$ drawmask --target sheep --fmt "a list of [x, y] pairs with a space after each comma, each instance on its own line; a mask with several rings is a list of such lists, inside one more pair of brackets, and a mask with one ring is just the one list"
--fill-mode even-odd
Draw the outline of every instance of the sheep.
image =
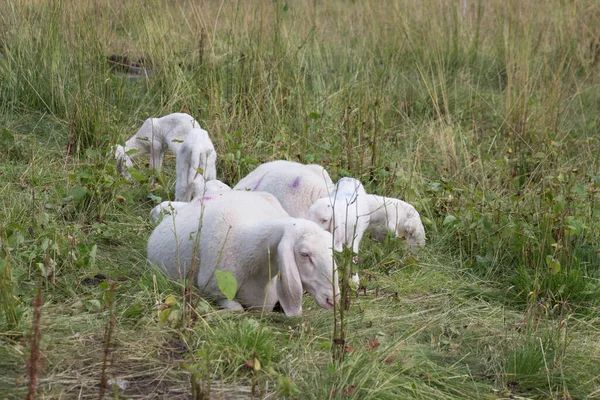
[[[305, 289], [323, 309], [331, 309], [339, 298], [339, 291], [336, 266], [332, 256], [332, 236], [311, 221], [290, 217], [283, 209], [275, 197], [267, 193], [234, 191], [224, 191], [214, 195], [205, 195], [199, 208], [196, 201], [179, 209], [174, 218], [166, 218], [155, 228], [148, 241], [148, 259], [173, 278], [191, 277], [204, 296], [214, 299], [221, 306], [232, 311], [240, 311], [245, 307], [252, 310], [272, 311], [278, 300], [287, 316], [300, 315], [302, 310], [302, 294]], [[230, 271], [236, 279], [238, 285], [235, 301], [227, 300], [219, 288], [215, 276], [216, 269]]]
[[[359, 244], [363, 236], [369, 225], [370, 217], [370, 210], [366, 192], [361, 182], [353, 178], [345, 177], [339, 180], [334, 187], [329, 196], [316, 200], [310, 208], [308, 218], [321, 226], [326, 230], [333, 233], [335, 238], [334, 249], [341, 252], [344, 245], [352, 249], [353, 253], [358, 253]], [[341, 231], [339, 235], [334, 234], [337, 231]]]
[[[329, 196], [319, 199], [310, 207], [308, 219], [314, 221], [326, 230], [334, 234], [334, 250], [341, 252], [344, 245], [352, 249], [353, 253], [357, 255], [361, 240], [370, 223], [370, 209], [366, 192], [361, 182], [354, 178], [344, 177], [338, 181]], [[358, 285], [359, 281], [358, 272], [352, 276], [352, 281]]]
[[[177, 210], [190, 203], [187, 202], [169, 201], [165, 201], [153, 208], [150, 214], [151, 219], [156, 223], [158, 223], [162, 216], [167, 215], [176, 214]], [[229, 186], [218, 180], [212, 180], [205, 183], [201, 186], [196, 187], [196, 191], [194, 194], [194, 199], [200, 198], [205, 195], [209, 194], [213, 194], [218, 192], [232, 190]]]
[[[131, 176], [127, 169], [133, 166], [132, 158], [149, 153], [150, 153], [150, 168], [158, 171], [161, 167], [165, 152], [169, 148], [176, 156], [179, 150], [183, 141], [191, 129], [196, 128], [200, 128], [198, 122], [190, 115], [183, 113], [173, 113], [160, 118], [147, 118], [138, 132], [125, 142], [125, 146], [115, 145], [115, 156], [117, 163], [117, 168], [126, 179], [130, 180]], [[127, 154], [132, 150], [138, 150], [132, 154]]]
[[[250, 173], [234, 186], [234, 190], [264, 191], [273, 194], [279, 201], [284, 209], [292, 216], [311, 220], [333, 234], [335, 243], [333, 248], [337, 251], [343, 251], [343, 245], [351, 247], [354, 253], [358, 253], [359, 244], [369, 223], [369, 210], [365, 199], [366, 193], [362, 185], [358, 180], [351, 178], [343, 178], [335, 185], [324, 168], [316, 164], [306, 165], [294, 162], [280, 160], [262, 164]], [[333, 225], [333, 212], [335, 208], [336, 224]], [[354, 275], [353, 281], [358, 283], [358, 276]]]
[[[278, 199], [285, 211], [294, 217], [312, 220], [334, 235], [336, 251], [342, 251], [342, 244], [352, 248], [354, 252], [358, 253], [358, 246], [369, 221], [369, 210], [365, 199], [366, 193], [362, 184], [354, 178], [342, 178], [335, 186], [324, 168], [316, 164], [307, 165], [288, 161], [280, 160], [266, 163], [259, 166], [234, 186], [234, 190], [264, 191], [272, 194]], [[336, 227], [333, 226], [333, 209], [336, 209]], [[355, 202], [357, 198], [361, 199]]]
[[[205, 181], [216, 180], [216, 152], [207, 132], [199, 128], [195, 128], [190, 130], [183, 142], [177, 155], [176, 166], [177, 177], [175, 201], [189, 202], [194, 197], [203, 191]], [[198, 172], [201, 168], [202, 173]]]
[[425, 246], [426, 237], [424, 227], [419, 214], [417, 210], [410, 204], [398, 199], [369, 194], [367, 195], [370, 211], [370, 218], [369, 229], [377, 240], [384, 241], [388, 231], [392, 232], [397, 236], [403, 236], [410, 247], [412, 252], [418, 252], [419, 249]]
[[329, 175], [323, 167], [314, 164], [306, 165], [289, 161], [279, 160], [262, 164], [237, 183], [232, 189], [237, 190], [261, 191], [273, 194], [279, 201], [286, 212], [293, 217], [307, 219], [309, 209], [316, 199], [328, 196], [334, 185]]

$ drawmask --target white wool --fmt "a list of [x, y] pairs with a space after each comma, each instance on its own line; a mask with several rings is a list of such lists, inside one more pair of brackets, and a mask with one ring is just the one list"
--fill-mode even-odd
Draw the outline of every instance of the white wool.
[[333, 233], [335, 242], [334, 248], [338, 251], [342, 251], [343, 245], [352, 249], [354, 253], [358, 253], [359, 246], [363, 236], [369, 225], [370, 215], [370, 211], [366, 193], [361, 182], [354, 178], [344, 177], [338, 181], [329, 196], [317, 200], [310, 208], [308, 219], [312, 220], [327, 230]]
[[182, 144], [178, 154], [176, 168], [177, 176], [175, 200], [187, 202], [203, 190], [206, 181], [216, 180], [216, 160], [217, 156], [212, 142], [208, 134], [205, 130], [198, 128], [190, 130]]
[[[242, 306], [252, 309], [272, 310], [278, 300], [288, 316], [301, 314], [302, 292], [307, 290], [321, 307], [331, 308], [339, 295], [335, 265], [332, 259], [331, 235], [310, 221], [290, 217], [271, 194], [263, 193], [252, 193], [226, 190], [211, 194], [182, 206], [172, 218], [166, 218], [155, 228], [148, 242], [148, 259], [174, 278], [191, 277], [203, 295], [217, 300], [221, 305], [233, 310], [240, 310]], [[238, 290], [234, 301], [227, 300], [219, 288], [215, 276], [215, 270], [228, 270], [234, 275], [238, 284]]]
[[[150, 217], [156, 224], [166, 215], [175, 215], [179, 209], [190, 203], [187, 202], [169, 201], [165, 201], [156, 206], [150, 213]], [[204, 186], [200, 188], [198, 192], [194, 194], [194, 199], [201, 199], [204, 195], [212, 194], [223, 191], [228, 191], [232, 189], [229, 186], [218, 180], [211, 180], [213, 181], [206, 182]]]
[[381, 241], [385, 238], [388, 231], [393, 233], [397, 236], [404, 236], [412, 251], [416, 251], [425, 246], [426, 237], [424, 227], [418, 212], [412, 205], [399, 199], [392, 198], [369, 194], [367, 197], [369, 202], [370, 214], [370, 221], [369, 230], [372, 231], [376, 239]]
[[291, 161], [279, 160], [262, 164], [242, 179], [234, 186], [233, 190], [260, 191], [271, 193], [278, 199], [284, 209], [290, 216], [300, 218], [307, 218], [309, 209], [314, 202], [321, 197], [328, 196], [333, 187], [333, 182], [324, 168], [316, 164], [306, 165]]
[[125, 142], [125, 147], [118, 145], [115, 148], [115, 156], [117, 163], [117, 167], [120, 171], [127, 179], [132, 178], [126, 168], [133, 167], [132, 158], [146, 154], [150, 154], [150, 168], [160, 170], [166, 150], [169, 149], [176, 157], [183, 141], [191, 129], [199, 128], [199, 125], [193, 117], [184, 113], [173, 113], [160, 118], [148, 118], [142, 125], [138, 132]]

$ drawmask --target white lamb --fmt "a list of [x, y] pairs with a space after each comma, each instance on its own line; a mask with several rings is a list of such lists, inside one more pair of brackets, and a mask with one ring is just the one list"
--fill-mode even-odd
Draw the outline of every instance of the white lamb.
[[308, 210], [316, 200], [322, 197], [328, 196], [334, 185], [327, 171], [321, 166], [314, 164], [307, 165], [291, 161], [279, 160], [262, 164], [237, 183], [233, 188], [234, 190], [261, 191], [273, 194], [279, 201], [286, 212], [293, 217], [308, 219]]
[[[342, 251], [343, 244], [352, 249], [354, 253], [358, 253], [359, 245], [365, 232], [369, 226], [370, 216], [370, 210], [366, 192], [361, 182], [353, 178], [345, 177], [338, 181], [329, 196], [319, 199], [313, 203], [309, 210], [308, 219], [317, 223], [325, 229], [334, 233], [335, 241], [335, 251]], [[335, 234], [339, 230], [339, 235]]]
[[[190, 130], [183, 142], [177, 155], [176, 166], [177, 177], [175, 201], [189, 202], [195, 196], [203, 191], [205, 181], [216, 180], [216, 160], [217, 156], [212, 142], [209, 137], [208, 132], [200, 128], [195, 128]], [[199, 170], [204, 171], [201, 174]]]
[[[336, 251], [342, 251], [344, 244], [356, 253], [365, 230], [369, 223], [369, 211], [364, 198], [366, 194], [362, 185], [359, 181], [352, 178], [343, 178], [335, 185], [323, 167], [315, 164], [307, 165], [294, 162], [280, 160], [262, 164], [240, 181], [233, 189], [238, 190], [263, 191], [273, 194], [279, 201], [286, 212], [295, 217], [308, 219], [314, 221], [326, 230], [333, 233]], [[333, 212], [335, 208], [335, 227], [333, 223]], [[355, 202], [351, 199], [359, 197], [361, 201]], [[358, 283], [358, 276], [354, 275], [353, 280]]]
[[397, 236], [403, 236], [406, 240], [412, 251], [415, 252], [424, 247], [426, 238], [424, 227], [419, 214], [417, 210], [410, 204], [398, 199], [369, 194], [367, 197], [369, 203], [370, 213], [370, 220], [369, 229], [374, 235], [377, 240], [384, 241], [388, 231], [392, 232]]
[[[278, 300], [287, 316], [299, 315], [302, 310], [302, 295], [304, 290], [308, 291], [320, 307], [332, 309], [339, 295], [336, 267], [332, 257], [332, 235], [310, 221], [290, 217], [271, 194], [263, 193], [252, 193], [237, 191], [225, 191], [216, 196], [208, 195], [203, 197], [202, 208], [195, 201], [179, 209], [175, 218], [165, 218], [154, 230], [148, 241], [148, 258], [171, 276], [177, 278], [189, 277], [190, 272], [202, 295], [212, 298], [228, 310], [241, 311], [243, 307], [271, 311]], [[219, 289], [215, 275], [216, 269], [231, 271], [237, 282], [235, 301], [229, 301]]]
[[[262, 164], [250, 173], [234, 186], [233, 190], [263, 191], [273, 194], [279, 201], [286, 212], [292, 216], [312, 220], [334, 235], [335, 239], [335, 251], [342, 251], [342, 244], [352, 248], [356, 252], [364, 231], [363, 226], [368, 226], [369, 212], [363, 199], [366, 194], [362, 185], [359, 181], [352, 178], [342, 178], [335, 186], [324, 168], [316, 164], [306, 165], [289, 161], [280, 160]], [[336, 209], [337, 222], [335, 228], [332, 224], [332, 210]], [[357, 203], [347, 200], [357, 197], [361, 192], [361, 200]], [[357, 225], [359, 214], [361, 224]], [[356, 234], [358, 232], [358, 240], [355, 240]], [[339, 201], [334, 200], [338, 195]]]
[[[160, 170], [166, 149], [170, 149], [176, 156], [183, 142], [190, 130], [194, 128], [199, 128], [198, 122], [190, 115], [183, 113], [173, 113], [160, 118], [148, 118], [135, 135], [125, 142], [125, 146], [117, 145], [115, 148], [115, 156], [117, 163], [117, 169], [128, 179], [132, 179], [127, 169], [133, 166], [132, 158], [149, 153], [150, 155], [150, 169]], [[131, 154], [127, 154], [132, 150], [137, 150]]]
[[[327, 231], [333, 232], [334, 238], [334, 250], [343, 251], [343, 245], [352, 249], [353, 253], [358, 254], [359, 246], [365, 231], [369, 228], [370, 216], [370, 209], [367, 194], [361, 182], [354, 178], [344, 177], [339, 180], [329, 196], [319, 199], [310, 207], [308, 219], [314, 221]], [[358, 285], [359, 281], [358, 272], [352, 276], [352, 281]]]
[[[168, 201], [164, 201], [157, 206], [153, 208], [150, 214], [151, 219], [156, 223], [158, 223], [162, 216], [176, 214], [177, 210], [189, 204], [188, 202]], [[200, 199], [204, 196], [210, 194], [214, 194], [219, 192], [232, 190], [229, 186], [218, 180], [212, 180], [205, 183], [201, 186], [196, 187], [197, 190], [194, 194], [194, 199]]]

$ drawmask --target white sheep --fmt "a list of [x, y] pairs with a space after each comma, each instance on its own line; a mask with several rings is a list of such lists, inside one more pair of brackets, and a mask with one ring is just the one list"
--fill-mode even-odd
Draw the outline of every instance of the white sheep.
[[[250, 173], [234, 186], [234, 190], [264, 191], [273, 194], [279, 201], [286, 212], [294, 217], [312, 220], [334, 235], [336, 251], [342, 251], [342, 243], [349, 247], [357, 254], [360, 240], [369, 222], [369, 211], [364, 198], [366, 194], [362, 185], [359, 181], [353, 178], [342, 178], [335, 186], [324, 168], [316, 164], [306, 165], [289, 161], [279, 160], [262, 164]], [[336, 226], [333, 226], [333, 208], [337, 218]], [[357, 197], [361, 197], [359, 202], [353, 202]]]
[[329, 175], [324, 168], [316, 164], [306, 165], [291, 161], [279, 160], [262, 164], [242, 179], [234, 186], [233, 190], [261, 191], [273, 194], [279, 201], [284, 210], [292, 217], [301, 218], [307, 218], [309, 209], [316, 199], [328, 196], [333, 187], [333, 183]]
[[413, 252], [417, 251], [421, 248], [425, 246], [426, 237], [424, 227], [419, 214], [417, 210], [410, 204], [398, 199], [369, 194], [367, 197], [369, 203], [370, 213], [370, 220], [369, 229], [374, 235], [377, 240], [384, 241], [388, 231], [393, 233], [397, 236], [403, 236]]
[[[359, 246], [363, 236], [370, 224], [370, 209], [367, 194], [361, 182], [354, 178], [344, 177], [338, 181], [329, 196], [319, 199], [310, 207], [308, 219], [314, 221], [326, 230], [334, 234], [334, 249], [341, 252], [344, 246], [352, 249], [353, 253], [358, 254]], [[352, 276], [352, 281], [358, 285], [359, 281], [358, 272]]]
[[[184, 206], [189, 204], [188, 202], [168, 201], [164, 201], [152, 209], [150, 213], [150, 218], [156, 223], [158, 223], [162, 216], [176, 214], [178, 209], [182, 208]], [[205, 183], [201, 186], [196, 187], [197, 190], [194, 194], [194, 199], [199, 199], [208, 194], [213, 194], [219, 192], [231, 190], [229, 186], [218, 180], [212, 180]]]
[[[295, 217], [308, 219], [313, 221], [329, 232], [333, 233], [336, 251], [342, 251], [344, 245], [350, 248], [357, 254], [361, 239], [369, 223], [369, 210], [365, 198], [366, 194], [362, 185], [358, 180], [351, 178], [342, 178], [335, 186], [329, 175], [323, 167], [315, 164], [306, 165], [294, 162], [280, 160], [262, 164], [241, 180], [233, 189], [238, 190], [263, 191], [273, 194], [279, 201], [286, 212]], [[336, 224], [333, 224], [333, 212], [335, 208]], [[358, 283], [358, 275], [354, 275], [353, 281]], [[361, 198], [358, 202], [351, 200]]]
[[[334, 247], [336, 251], [342, 251], [344, 245], [352, 249], [354, 253], [358, 253], [359, 244], [365, 232], [369, 226], [370, 216], [370, 210], [366, 192], [361, 182], [353, 178], [345, 177], [339, 180], [334, 187], [329, 196], [316, 200], [310, 208], [309, 211], [308, 219], [314, 221], [328, 231], [334, 233], [335, 243]], [[339, 236], [335, 233], [339, 231]]]
[[[175, 201], [189, 202], [194, 196], [203, 191], [205, 181], [216, 180], [216, 160], [217, 156], [212, 142], [209, 137], [208, 132], [199, 128], [195, 128], [190, 130], [183, 142], [177, 155], [176, 166], [176, 170], [177, 176]], [[201, 174], [199, 170], [203, 171]]]
[[[125, 142], [125, 146], [117, 145], [115, 148], [115, 156], [117, 163], [117, 169], [128, 179], [132, 179], [127, 169], [133, 167], [132, 158], [149, 153], [150, 155], [150, 169], [160, 170], [166, 149], [170, 149], [176, 156], [181, 146], [189, 131], [195, 128], [199, 128], [198, 122], [190, 115], [183, 113], [173, 113], [160, 118], [148, 118], [143, 124], [136, 134]], [[131, 154], [127, 154], [132, 150], [137, 150]]]
[[[326, 309], [332, 309], [339, 295], [336, 266], [333, 260], [331, 247], [332, 235], [310, 221], [290, 217], [271, 194], [263, 193], [253, 193], [238, 191], [224, 191], [214, 195], [205, 195], [199, 208], [196, 201], [180, 208], [174, 218], [165, 218], [155, 229], [148, 240], [148, 259], [171, 276], [179, 279], [188, 277], [192, 270], [194, 274], [192, 278], [204, 296], [212, 298], [225, 308], [240, 311], [243, 307], [271, 311], [278, 300], [287, 316], [300, 315], [302, 309], [302, 296], [304, 289], [313, 297], [318, 305]], [[229, 270], [237, 280], [236, 301], [229, 301], [220, 290], [215, 275], [215, 270]]]

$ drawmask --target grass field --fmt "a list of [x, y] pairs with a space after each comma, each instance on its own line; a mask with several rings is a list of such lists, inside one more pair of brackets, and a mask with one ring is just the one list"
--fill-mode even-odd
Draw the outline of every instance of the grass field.
[[[317, 399], [445, 399], [480, 398], [600, 399], [600, 4], [597, 0], [548, 0], [543, 2], [507, 0], [221, 1], [6, 0], [0, 4], [0, 399], [26, 398], [32, 374], [37, 380], [37, 399], [96, 399], [106, 387], [105, 398], [185, 399], [288, 398]], [[175, 159], [168, 157], [156, 188], [142, 156], [137, 162], [133, 183], [120, 178], [109, 147], [132, 136], [146, 118], [172, 112], [190, 112], [210, 134], [218, 153], [218, 178], [232, 185], [262, 162], [278, 159], [323, 164], [334, 179], [348, 175], [360, 179], [369, 192], [404, 199], [419, 209], [427, 231], [427, 248], [413, 257], [401, 241], [364, 239], [361, 251], [364, 289], [359, 290], [345, 316], [345, 352], [342, 362], [332, 356], [333, 312], [322, 310], [307, 296], [301, 317], [286, 318], [283, 314], [225, 313], [154, 270], [145, 259], [146, 243], [153, 228], [147, 214], [159, 201], [173, 198]], [[141, 73], [113, 66], [106, 59], [112, 56], [128, 63], [142, 61]], [[33, 306], [38, 291], [43, 305]]]

